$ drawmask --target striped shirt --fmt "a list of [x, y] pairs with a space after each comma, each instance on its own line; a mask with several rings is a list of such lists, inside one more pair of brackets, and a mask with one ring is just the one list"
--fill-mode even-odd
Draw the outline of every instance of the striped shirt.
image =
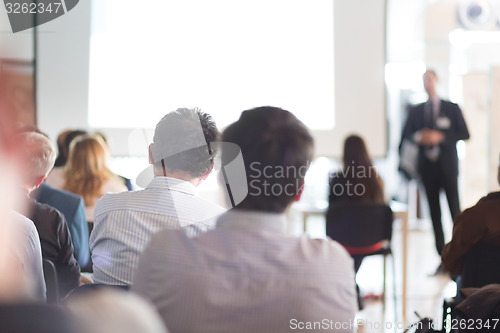
[[197, 196], [195, 188], [191, 183], [177, 179], [166, 177], [155, 177], [145, 189], [140, 191], [107, 194], [98, 201], [95, 212], [94, 228], [90, 237], [90, 246], [92, 254], [94, 277], [94, 282], [112, 285], [131, 285], [139, 257], [154, 233], [162, 229], [185, 229], [188, 236], [195, 236], [214, 228], [216, 217], [224, 212], [223, 208]]
[[312, 239], [307, 236], [293, 237], [286, 234], [286, 221], [284, 215], [241, 211], [234, 209], [220, 216], [216, 229], [194, 238], [188, 238], [183, 231], [163, 231], [156, 234], [142, 255], [132, 290], [154, 303], [170, 332], [239, 333], [268, 332], [278, 333], [291, 331], [313, 322], [321, 322], [322, 326], [310, 332], [352, 332], [354, 316], [357, 307], [354, 280], [353, 261], [341, 245], [329, 239]]

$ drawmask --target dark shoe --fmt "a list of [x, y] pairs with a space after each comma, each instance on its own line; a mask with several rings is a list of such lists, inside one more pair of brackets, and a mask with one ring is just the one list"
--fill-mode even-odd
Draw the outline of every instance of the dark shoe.
[[364, 301], [362, 296], [361, 296], [359, 287], [356, 283], [356, 290], [357, 294], [358, 306], [359, 311], [363, 310], [364, 308]]

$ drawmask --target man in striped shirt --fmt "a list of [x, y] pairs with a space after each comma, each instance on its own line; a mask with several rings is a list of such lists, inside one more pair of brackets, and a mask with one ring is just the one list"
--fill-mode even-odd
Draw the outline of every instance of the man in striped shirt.
[[131, 285], [139, 257], [154, 233], [163, 229], [185, 229], [189, 236], [195, 236], [214, 228], [216, 217], [225, 211], [222, 207], [198, 197], [195, 189], [211, 172], [214, 164], [215, 146], [211, 147], [210, 142], [214, 142], [220, 134], [211, 116], [196, 109], [179, 109], [164, 116], [156, 126], [153, 142], [149, 148], [149, 157], [154, 177], [144, 190], [133, 192], [125, 192], [114, 194], [107, 194], [98, 201], [95, 212], [94, 227], [90, 239], [94, 276], [94, 282], [111, 285]]
[[[269, 332], [282, 333], [295, 330], [313, 332], [353, 332], [353, 321], [357, 306], [354, 279], [353, 261], [340, 244], [329, 239], [313, 239], [306, 235], [295, 237], [286, 233], [286, 214], [293, 202], [299, 199], [303, 188], [305, 173], [313, 155], [313, 139], [305, 126], [288, 111], [272, 107], [261, 107], [243, 112], [239, 120], [226, 128], [221, 141], [240, 147], [246, 178], [244, 182], [230, 182], [231, 192], [239, 186], [249, 187], [248, 195], [232, 209], [219, 217], [216, 228], [198, 237], [188, 238], [182, 230], [158, 232], [152, 239], [141, 257], [132, 290], [154, 303], [170, 332], [237, 333]], [[235, 156], [222, 146], [222, 171]]]

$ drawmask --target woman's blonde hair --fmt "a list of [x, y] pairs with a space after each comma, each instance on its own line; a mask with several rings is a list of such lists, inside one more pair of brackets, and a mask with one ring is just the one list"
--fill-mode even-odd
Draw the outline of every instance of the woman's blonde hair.
[[100, 138], [94, 136], [84, 135], [74, 139], [71, 143], [67, 163], [65, 167], [65, 182], [63, 189], [82, 196], [86, 206], [91, 206], [103, 195], [102, 190], [103, 184], [111, 178], [113, 174], [106, 165], [106, 161], [108, 156], [108, 152], [104, 144]]

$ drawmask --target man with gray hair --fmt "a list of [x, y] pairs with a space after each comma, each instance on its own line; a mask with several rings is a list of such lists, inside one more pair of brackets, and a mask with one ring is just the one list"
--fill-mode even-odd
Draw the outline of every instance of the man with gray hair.
[[196, 187], [208, 177], [214, 165], [215, 146], [210, 144], [218, 139], [219, 132], [211, 116], [197, 109], [182, 108], [165, 115], [156, 126], [153, 142], [149, 147], [149, 161], [151, 166], [140, 175], [137, 180], [138, 185], [145, 184], [145, 189], [141, 191], [106, 194], [97, 203], [95, 212], [94, 227], [90, 239], [94, 276], [94, 282], [111, 285], [131, 285], [140, 255], [154, 234], [163, 229], [185, 229], [189, 236], [196, 236], [214, 227], [216, 217], [226, 211], [221, 207], [197, 196]]
[[[75, 288], [79, 286], [80, 278], [80, 268], [75, 258], [72, 240], [65, 218], [59, 211], [47, 205], [38, 203], [32, 199], [27, 198], [27, 211], [26, 216], [33, 221], [37, 229], [40, 239], [42, 251], [42, 258], [52, 261], [55, 265], [57, 273], [59, 285], [59, 294], [62, 298]], [[19, 163], [25, 167], [22, 171], [22, 186], [24, 191], [27, 196], [34, 190], [40, 186], [47, 176], [48, 173], [53, 167], [56, 155], [53, 147], [49, 139], [43, 135], [35, 132], [27, 132], [16, 135], [17, 155]]]

